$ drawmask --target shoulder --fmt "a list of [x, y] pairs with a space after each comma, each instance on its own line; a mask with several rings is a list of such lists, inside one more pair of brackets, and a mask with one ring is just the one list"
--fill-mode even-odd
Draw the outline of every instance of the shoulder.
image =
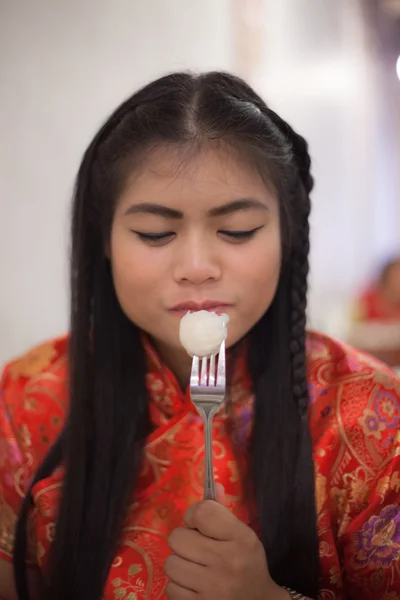
[[[367, 381], [393, 386], [396, 382], [400, 384], [400, 379], [389, 367], [365, 352], [360, 351], [345, 343], [334, 339], [321, 333], [310, 331], [307, 335], [307, 349], [308, 375], [312, 385], [321, 379], [331, 386], [343, 385], [351, 381]], [[311, 384], [311, 392], [313, 388]]]
[[15, 447], [22, 456], [28, 456], [28, 461], [33, 467], [37, 467], [58, 435], [64, 421], [67, 401], [67, 370], [68, 338], [64, 336], [36, 346], [21, 356], [11, 361], [4, 367], [0, 382], [0, 438], [8, 448]]
[[316, 499], [321, 546], [326, 550], [325, 557], [336, 551], [340, 554], [342, 567], [346, 578], [346, 590], [353, 598], [397, 598], [400, 591], [400, 584], [396, 572], [398, 557], [398, 524], [400, 520], [399, 494], [400, 486], [400, 379], [389, 368], [366, 354], [319, 334], [311, 333], [309, 337], [310, 427], [312, 437], [316, 478]]
[[320, 334], [310, 333], [308, 340], [308, 357], [310, 404], [310, 426], [316, 453], [324, 456], [322, 463], [326, 466], [329, 462], [330, 475], [347, 472], [360, 467], [372, 477], [391, 461], [399, 443], [397, 432], [400, 428], [400, 379], [391, 369], [372, 357], [351, 347]]
[[37, 346], [5, 366], [0, 381], [0, 559], [11, 561], [15, 527], [19, 509], [33, 476], [59, 434], [64, 422], [67, 402], [67, 362], [68, 340], [65, 336]]
[[11, 415], [15, 415], [19, 409], [25, 410], [27, 414], [34, 413], [39, 406], [43, 409], [57, 395], [61, 405], [65, 405], [67, 370], [68, 346], [68, 336], [62, 336], [38, 345], [6, 364], [1, 375], [0, 385], [3, 410], [8, 410]]
[[[321, 334], [310, 333], [308, 337], [308, 359], [310, 398], [309, 413], [317, 480], [321, 492], [330, 490], [330, 499], [338, 512], [345, 511], [347, 516], [352, 509], [356, 513], [372, 500], [371, 491], [377, 492], [386, 480], [387, 474], [397, 473], [400, 451], [400, 380], [392, 370], [368, 355]], [[397, 486], [397, 474], [393, 481]]]
[[5, 365], [4, 370], [4, 374], [10, 374], [13, 380], [25, 381], [50, 371], [66, 368], [69, 338], [65, 335], [41, 343], [31, 348]]

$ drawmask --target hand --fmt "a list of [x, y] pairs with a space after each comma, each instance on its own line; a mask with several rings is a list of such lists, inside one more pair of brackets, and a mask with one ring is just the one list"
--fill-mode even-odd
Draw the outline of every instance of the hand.
[[222, 504], [212, 501], [202, 501], [190, 506], [185, 515], [186, 528], [179, 528], [173, 531], [168, 540], [172, 553], [165, 562], [165, 571], [170, 580], [166, 591], [168, 600], [247, 600], [277, 600], [289, 598], [287, 594], [272, 581], [268, 569], [264, 548], [255, 533], [238, 519]]

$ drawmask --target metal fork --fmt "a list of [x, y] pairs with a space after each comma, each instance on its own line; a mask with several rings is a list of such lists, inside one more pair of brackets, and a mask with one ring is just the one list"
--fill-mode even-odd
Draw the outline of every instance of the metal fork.
[[190, 381], [190, 390], [191, 398], [199, 413], [203, 417], [204, 423], [205, 451], [205, 478], [203, 499], [217, 500], [215, 481], [213, 471], [212, 448], [212, 421], [215, 414], [218, 410], [225, 399], [226, 383], [225, 348], [225, 342], [223, 342], [220, 347], [217, 360], [217, 355], [212, 355], [209, 360], [206, 358], [193, 357]]

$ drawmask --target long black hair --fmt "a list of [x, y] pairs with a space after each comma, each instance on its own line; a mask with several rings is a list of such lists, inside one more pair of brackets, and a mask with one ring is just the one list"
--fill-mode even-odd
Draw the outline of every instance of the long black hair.
[[[71, 311], [69, 361], [69, 387], [70, 407], [64, 430], [37, 473], [33, 485], [62, 464], [66, 472], [49, 564], [48, 595], [49, 600], [99, 600], [121, 535], [127, 504], [135, 488], [143, 450], [150, 426], [145, 378], [145, 359], [139, 330], [123, 313], [115, 294], [107, 248], [115, 205], [129, 175], [148, 150], [163, 145], [175, 145], [188, 150], [215, 142], [227, 144], [258, 169], [265, 181], [273, 185], [279, 197], [283, 258], [278, 289], [270, 308], [250, 333], [249, 363], [255, 392], [254, 430], [252, 435], [250, 476], [256, 501], [256, 512], [272, 579], [314, 598], [318, 590], [319, 570], [312, 449], [308, 425], [308, 394], [305, 340], [307, 279], [308, 270], [310, 193], [313, 185], [306, 141], [281, 120], [243, 80], [225, 73], [213, 72], [197, 76], [187, 73], [174, 73], [152, 82], [123, 103], [101, 128], [85, 153], [77, 177], [73, 207], [71, 273]], [[33, 500], [28, 492], [18, 519], [14, 560], [19, 600], [28, 600], [24, 561], [25, 557], [27, 515]]]

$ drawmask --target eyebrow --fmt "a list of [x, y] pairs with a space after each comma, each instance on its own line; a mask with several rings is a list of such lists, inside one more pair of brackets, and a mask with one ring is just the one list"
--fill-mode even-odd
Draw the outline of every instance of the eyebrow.
[[268, 211], [268, 207], [262, 202], [254, 198], [241, 198], [228, 203], [219, 207], [214, 208], [209, 211], [210, 216], [224, 216], [238, 211], [259, 210], [264, 210]]
[[[268, 207], [262, 202], [254, 198], [241, 198], [212, 209], [208, 213], [210, 216], [215, 217], [228, 215], [238, 211], [259, 210], [264, 210], [268, 211]], [[183, 212], [161, 205], [150, 203], [140, 203], [129, 207], [125, 212], [125, 216], [136, 214], [150, 214], [160, 216], [169, 219], [182, 219], [184, 216]]]
[[125, 212], [125, 216], [136, 214], [148, 214], [157, 215], [165, 218], [174, 219], [183, 219], [183, 213], [174, 209], [169, 208], [165, 206], [156, 204], [148, 203], [141, 203], [134, 205], [130, 206]]

